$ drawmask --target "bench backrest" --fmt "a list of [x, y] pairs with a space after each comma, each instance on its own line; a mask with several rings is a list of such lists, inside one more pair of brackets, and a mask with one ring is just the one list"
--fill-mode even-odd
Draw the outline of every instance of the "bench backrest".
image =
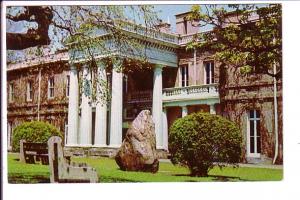
[[47, 155], [48, 151], [48, 147], [47, 143], [39, 143], [29, 142], [25, 142], [24, 144], [23, 142], [23, 147], [24, 151], [34, 151], [40, 153], [46, 153]]
[[43, 143], [27, 142], [24, 140], [20, 140], [20, 161], [25, 163], [26, 162], [25, 157], [27, 155], [26, 152], [36, 152], [36, 154], [48, 154], [48, 147], [47, 143]]

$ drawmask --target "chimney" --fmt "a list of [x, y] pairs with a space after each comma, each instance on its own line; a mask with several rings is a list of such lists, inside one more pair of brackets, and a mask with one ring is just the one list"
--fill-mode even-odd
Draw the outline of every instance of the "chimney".
[[192, 12], [190, 11], [188, 12], [182, 13], [175, 15], [176, 19], [176, 31], [177, 33], [182, 35], [193, 34], [199, 32], [198, 22], [193, 20], [193, 21], [187, 19], [187, 16]]
[[167, 22], [163, 22], [162, 20], [159, 20], [159, 24], [155, 25], [155, 28], [161, 32], [167, 33], [171, 33], [171, 24]]

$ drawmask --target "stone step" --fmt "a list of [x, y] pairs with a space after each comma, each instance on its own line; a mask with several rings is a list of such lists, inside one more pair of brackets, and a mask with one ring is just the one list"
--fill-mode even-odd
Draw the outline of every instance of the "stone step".
[[[64, 154], [67, 156], [87, 157], [105, 157], [114, 158], [118, 151], [118, 148], [100, 147], [64, 147]], [[157, 150], [158, 158], [161, 159], [165, 159], [170, 158], [170, 156], [168, 152], [164, 150]]]

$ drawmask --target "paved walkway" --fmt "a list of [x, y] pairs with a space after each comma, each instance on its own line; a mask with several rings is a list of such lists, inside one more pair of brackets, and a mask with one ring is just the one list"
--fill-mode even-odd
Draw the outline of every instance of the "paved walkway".
[[[240, 163], [239, 166], [242, 167], [257, 168], [262, 168], [277, 169], [283, 169], [283, 165], [279, 165], [265, 164], [250, 164]], [[159, 159], [160, 162], [169, 163], [171, 163], [170, 159]]]

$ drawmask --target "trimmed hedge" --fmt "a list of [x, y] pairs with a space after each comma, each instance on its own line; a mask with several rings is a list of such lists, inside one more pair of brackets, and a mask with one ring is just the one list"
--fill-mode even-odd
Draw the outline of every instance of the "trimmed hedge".
[[169, 145], [169, 150], [171, 154], [171, 160], [173, 164], [181, 164], [189, 167], [192, 176], [207, 176], [209, 170], [216, 165], [221, 167], [226, 163], [236, 164], [240, 161], [242, 150], [242, 140], [241, 133], [237, 126], [232, 122], [220, 116], [207, 113], [203, 113], [199, 112], [188, 115], [183, 118], [177, 119], [170, 128]]
[[21, 124], [14, 129], [13, 134], [12, 145], [13, 151], [18, 152], [20, 147], [20, 140], [23, 139], [27, 141], [28, 142], [41, 142], [46, 143], [51, 136], [57, 136], [64, 137], [61, 133], [57, 128], [50, 124], [46, 122], [36, 121], [32, 121], [30, 122], [25, 122]]

